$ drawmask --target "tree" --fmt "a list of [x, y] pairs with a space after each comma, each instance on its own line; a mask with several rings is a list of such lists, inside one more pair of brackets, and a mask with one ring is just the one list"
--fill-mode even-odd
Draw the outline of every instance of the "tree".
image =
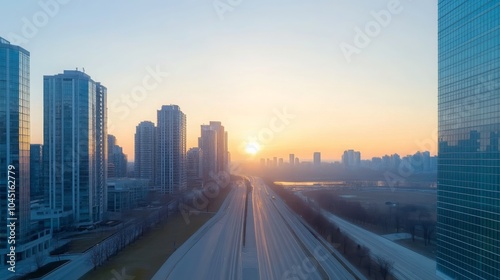
[[382, 257], [378, 256], [376, 258], [376, 263], [377, 263], [380, 274], [384, 280], [386, 280], [393, 268], [393, 262]]
[[423, 232], [424, 244], [425, 246], [430, 245], [430, 242], [433, 231], [435, 226], [433, 222], [429, 220], [425, 220], [421, 222]]
[[344, 255], [351, 251], [352, 246], [353, 248], [354, 243], [349, 237], [348, 235], [344, 234], [343, 237], [343, 251]]
[[102, 264], [103, 260], [103, 246], [100, 246], [99, 242], [98, 244], [93, 247], [90, 252], [90, 256], [89, 260], [92, 265], [94, 270], [100, 265]]
[[417, 221], [416, 221], [412, 219], [406, 219], [405, 222], [405, 226], [404, 226], [407, 231], [411, 234], [412, 239], [413, 243], [415, 241], [416, 229]]
[[356, 254], [359, 260], [359, 264], [361, 265], [364, 258], [369, 257], [370, 253], [370, 249], [364, 246], [358, 244], [356, 248]]
[[337, 227], [333, 232], [332, 230], [332, 242], [335, 243], [341, 243], [343, 237], [341, 231], [340, 232], [340, 228]]

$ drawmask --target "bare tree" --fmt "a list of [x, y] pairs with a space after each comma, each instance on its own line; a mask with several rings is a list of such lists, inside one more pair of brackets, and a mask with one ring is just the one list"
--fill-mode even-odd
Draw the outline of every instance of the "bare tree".
[[102, 264], [103, 260], [103, 246], [99, 246], [102, 245], [98, 243], [98, 244], [93, 247], [90, 252], [90, 256], [89, 260], [92, 265], [94, 270], [100, 265]]
[[368, 247], [362, 246], [358, 244], [356, 248], [356, 254], [359, 260], [359, 264], [361, 265], [364, 258], [369, 257], [370, 253], [370, 249]]
[[106, 260], [111, 257], [114, 253], [115, 247], [114, 248], [114, 243], [112, 239], [107, 239], [105, 243], [105, 260]]
[[352, 246], [353, 248], [354, 242], [349, 237], [347, 234], [344, 234], [342, 242], [343, 242], [342, 247], [343, 245], [343, 251], [344, 255], [350, 253]]
[[376, 257], [376, 262], [378, 266], [379, 271], [383, 279], [386, 280], [387, 278], [390, 274], [393, 268], [393, 261], [391, 261], [379, 256]]
[[429, 220], [424, 220], [421, 225], [423, 230], [424, 245], [426, 246], [431, 244], [430, 243], [431, 237], [434, 230], [435, 225], [434, 222], [433, 222]]
[[415, 241], [416, 229], [417, 221], [413, 219], [406, 219], [404, 228], [411, 234], [412, 239], [413, 243]]

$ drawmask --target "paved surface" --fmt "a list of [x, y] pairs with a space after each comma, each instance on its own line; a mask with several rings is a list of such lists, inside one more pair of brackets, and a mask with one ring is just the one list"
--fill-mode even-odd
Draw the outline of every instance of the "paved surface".
[[[393, 272], [397, 279], [402, 279], [415, 280], [419, 279], [426, 280], [439, 279], [436, 275], [436, 263], [435, 261], [417, 253], [383, 237], [355, 225], [324, 210], [320, 212], [327, 218], [332, 221], [340, 227], [341, 231], [349, 235], [357, 243], [370, 248], [371, 254], [385, 258], [394, 262]], [[307, 201], [307, 198], [299, 192], [298, 195]], [[313, 199], [309, 199], [310, 202], [314, 203]]]
[[237, 184], [229, 194], [218, 213], [184, 243], [164, 264], [153, 277], [154, 280], [167, 279], [242, 279], [241, 255], [242, 233], [244, 211], [245, 189], [244, 184]]
[[259, 179], [251, 178], [254, 189], [249, 195], [248, 204], [248, 212], [244, 247], [242, 238], [246, 187], [242, 184], [238, 184], [228, 196], [218, 213], [176, 251], [157, 272], [153, 279], [242, 279], [247, 280], [264, 279], [355, 279], [310, 232], [301, 222], [271, 190]]
[[311, 233], [277, 195], [259, 179], [253, 179], [253, 206], [255, 222], [255, 229], [259, 262], [260, 279], [355, 279], [329, 252]]

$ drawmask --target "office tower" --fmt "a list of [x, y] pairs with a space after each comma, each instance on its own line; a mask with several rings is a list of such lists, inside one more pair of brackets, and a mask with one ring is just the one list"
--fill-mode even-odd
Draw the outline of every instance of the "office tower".
[[279, 158], [278, 162], [278, 166], [280, 167], [283, 166], [283, 158]]
[[[8, 226], [10, 222], [15, 222], [15, 237], [18, 244], [28, 243], [31, 239], [29, 235], [30, 227], [30, 118], [30, 53], [23, 48], [11, 44], [7, 41], [0, 37], [0, 165], [2, 169], [0, 173], [0, 224], [0, 249], [2, 265], [6, 263], [8, 248], [7, 239], [11, 234]], [[16, 246], [17, 261], [29, 256], [27, 245], [25, 246]], [[11, 194], [15, 195], [13, 210], [14, 216], [9, 215], [9, 199]], [[17, 218], [17, 220], [7, 220], [10, 218]], [[9, 194], [8, 190], [15, 191]]]
[[216, 176], [220, 172], [228, 172], [229, 155], [227, 143], [228, 134], [220, 122], [211, 121], [208, 125], [201, 125], [201, 135], [199, 139], [199, 146], [203, 152], [203, 176], [204, 180], [209, 180], [211, 176]]
[[[342, 158], [342, 162], [346, 167], [351, 168], [355, 168], [360, 166], [361, 162], [361, 156], [359, 151], [349, 150], [345, 151], [344, 152]], [[387, 156], [387, 161], [390, 161], [390, 158], [391, 157]]]
[[123, 149], [117, 143], [116, 137], [112, 135], [108, 135], [108, 178], [118, 178], [127, 177], [127, 156], [123, 153]]
[[135, 141], [134, 173], [136, 178], [148, 179], [151, 185], [155, 185], [156, 153], [156, 128], [153, 122], [147, 121], [143, 121], [136, 126]]
[[202, 179], [203, 175], [203, 168], [202, 170], [203, 162], [203, 153], [200, 147], [193, 147], [195, 148], [190, 148], [187, 153], [187, 172], [188, 180], [197, 180]]
[[278, 163], [277, 157], [273, 157], [273, 164], [272, 162], [273, 167], [277, 167]]
[[293, 154], [289, 154], [289, 162], [290, 166], [293, 166], [295, 163], [295, 155]]
[[203, 176], [202, 176], [204, 180], [208, 180], [211, 174], [216, 176], [217, 172], [217, 135], [216, 131], [212, 130], [209, 125], [201, 125], [201, 134], [198, 145], [201, 149], [203, 153], [203, 165], [202, 163]]
[[157, 113], [157, 133], [156, 137], [157, 141], [156, 145], [157, 149], [156, 154], [157, 158], [156, 163], [156, 182], [160, 189], [160, 193], [175, 193], [183, 190], [187, 187], [186, 168], [186, 116], [177, 105], [164, 105]]
[[313, 157], [313, 164], [316, 166], [320, 166], [321, 164], [321, 153], [319, 152], [314, 152]]
[[48, 196], [47, 200], [51, 209], [57, 213], [59, 221], [55, 224], [55, 228], [69, 226], [89, 224], [102, 220], [107, 205], [106, 194], [107, 160], [106, 101], [106, 88], [92, 80], [90, 76], [80, 71], [66, 71], [61, 74], [50, 76], [44, 76], [44, 172], [45, 176], [44, 181], [48, 189]]
[[39, 144], [31, 144], [30, 147], [30, 201], [39, 200], [44, 199], [43, 176], [42, 170], [43, 166], [43, 145]]
[[217, 171], [220, 172], [228, 171], [228, 153], [227, 138], [228, 136], [226, 131], [225, 130], [224, 126], [222, 126], [221, 122], [214, 121], [210, 121], [209, 125], [211, 129], [215, 131], [217, 136]]
[[438, 5], [439, 22], [438, 26], [439, 62], [438, 122], [439, 128], [437, 230], [438, 243], [437, 266], [438, 274], [448, 279], [498, 279], [500, 275], [500, 156], [499, 145], [500, 123], [500, 96], [499, 92], [500, 76], [500, 3], [496, 1], [463, 1], [441, 0]]

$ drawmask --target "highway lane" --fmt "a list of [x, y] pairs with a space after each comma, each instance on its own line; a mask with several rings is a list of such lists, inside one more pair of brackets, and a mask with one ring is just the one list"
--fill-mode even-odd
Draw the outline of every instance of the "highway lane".
[[154, 276], [153, 280], [174, 279], [232, 279], [243, 280], [318, 279], [355, 279], [311, 233], [277, 196], [260, 179], [250, 178], [254, 189], [249, 195], [249, 202], [246, 231], [246, 244], [244, 248], [242, 239], [246, 188], [243, 183], [238, 184], [230, 193], [218, 213], [180, 247], [165, 263]]
[[297, 217], [272, 190], [259, 179], [252, 178], [252, 184], [254, 188], [252, 196], [253, 200], [253, 214], [255, 222], [255, 231], [260, 275], [260, 279], [355, 279], [308, 230]]
[[[381, 236], [364, 229], [336, 216], [326, 210], [321, 210], [324, 216], [339, 226], [341, 231], [352, 237], [355, 242], [364, 246], [368, 247], [373, 255], [385, 258], [394, 262], [394, 267], [393, 272], [397, 279], [407, 279], [411, 280], [420, 279], [425, 280], [440, 279], [435, 275], [436, 262], [428, 258], [402, 246]], [[308, 199], [301, 193], [296, 194], [304, 199]], [[315, 203], [311, 198], [309, 201]]]
[[197, 232], [182, 245], [165, 263], [152, 278], [156, 280], [165, 279], [242, 279], [241, 260], [241, 254], [242, 232], [244, 208], [245, 192], [246, 190], [244, 184], [235, 184], [234, 188], [229, 194], [219, 212]]

